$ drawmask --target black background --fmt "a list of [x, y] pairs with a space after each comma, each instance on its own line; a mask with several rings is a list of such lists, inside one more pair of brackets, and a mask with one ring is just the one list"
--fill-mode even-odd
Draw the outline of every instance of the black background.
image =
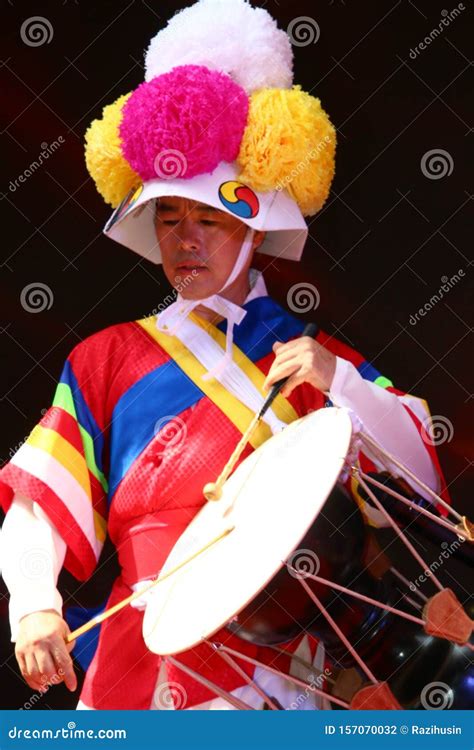
[[[314, 316], [326, 330], [354, 346], [401, 389], [428, 398], [432, 413], [448, 424], [451, 439], [439, 446], [439, 454], [456, 506], [467, 509], [474, 485], [472, 454], [472, 279], [467, 218], [472, 203], [469, 105], [474, 87], [468, 59], [473, 4], [464, 1], [465, 10], [419, 55], [409, 54], [455, 5], [417, 1], [254, 2], [269, 10], [285, 30], [295, 17], [310, 16], [321, 29], [317, 43], [295, 48], [295, 82], [321, 99], [338, 130], [337, 174], [327, 206], [310, 223], [310, 235], [301, 264], [260, 259], [271, 293], [284, 304], [291, 284], [308, 280], [317, 287], [322, 301]], [[79, 340], [108, 325], [145, 316], [170, 291], [160, 269], [100, 235], [109, 212], [87, 174], [83, 157], [83, 139], [86, 128], [105, 106], [143, 81], [143, 49], [173, 13], [189, 4], [133, 0], [95, 3], [67, 1], [46, 3], [3, 3], [2, 85], [2, 267], [1, 296], [3, 303], [0, 459], [5, 462], [49, 406], [64, 359]], [[2, 708], [19, 708], [32, 693], [16, 673], [7, 624], [7, 598], [0, 591], [0, 676]], [[36, 282], [49, 285], [55, 299], [49, 310], [34, 314], [23, 309], [19, 296], [26, 285]], [[54, 33], [48, 45], [29, 47], [20, 38], [21, 23], [33, 15], [48, 18]], [[447, 151], [454, 167], [450, 176], [429, 180], [419, 165], [424, 154], [434, 148]], [[50, 144], [61, 135], [65, 141], [40, 169], [13, 191], [10, 186], [39, 154], [43, 143]], [[465, 275], [415, 326], [409, 320], [439, 289], [442, 277], [451, 277], [462, 268]], [[77, 698], [56, 687], [36, 707], [74, 706]], [[74, 581], [63, 576], [64, 595], [74, 589]]]

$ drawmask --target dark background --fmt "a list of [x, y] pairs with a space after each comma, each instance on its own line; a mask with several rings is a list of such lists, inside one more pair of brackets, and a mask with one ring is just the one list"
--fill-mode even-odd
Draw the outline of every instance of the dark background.
[[[252, 3], [268, 9], [285, 30], [294, 17], [308, 16], [317, 22], [321, 33], [317, 43], [295, 48], [295, 82], [321, 99], [338, 130], [337, 171], [332, 193], [322, 212], [310, 221], [310, 235], [301, 264], [260, 259], [271, 293], [284, 304], [289, 286], [303, 280], [315, 284], [322, 300], [317, 311], [305, 317], [316, 318], [323, 328], [362, 351], [375, 366], [401, 389], [428, 398], [432, 413], [442, 418], [450, 437], [438, 449], [456, 507], [468, 509], [474, 486], [472, 439], [472, 278], [467, 218], [472, 205], [470, 103], [474, 86], [468, 58], [473, 4], [465, 0], [463, 12], [422, 52], [409, 54], [456, 4], [421, 1], [273, 1]], [[1, 297], [3, 302], [0, 460], [6, 462], [49, 405], [64, 360], [78, 340], [108, 325], [145, 316], [170, 291], [161, 270], [100, 234], [109, 213], [87, 173], [83, 157], [83, 135], [91, 120], [101, 115], [102, 108], [143, 81], [143, 51], [149, 40], [185, 2], [130, 1], [21, 3], [3, 2], [2, 86], [2, 266]], [[19, 679], [9, 639], [6, 596], [0, 588], [0, 701], [2, 708], [19, 708], [33, 692]], [[54, 33], [49, 43], [34, 47], [22, 43], [20, 25], [32, 15], [48, 18]], [[38, 282], [48, 285], [54, 297], [51, 308], [34, 314], [23, 309], [20, 296], [26, 285]], [[423, 174], [420, 161], [432, 148], [447, 151], [453, 166], [451, 175], [432, 180]], [[415, 326], [409, 320], [440, 288], [444, 276], [451, 277], [462, 268], [465, 275]], [[15, 191], [10, 186], [39, 155], [43, 145], [61, 137], [65, 142]], [[60, 687], [43, 696], [36, 708], [75, 706], [76, 698]], [[62, 575], [63, 594], [81, 599], [72, 579]]]

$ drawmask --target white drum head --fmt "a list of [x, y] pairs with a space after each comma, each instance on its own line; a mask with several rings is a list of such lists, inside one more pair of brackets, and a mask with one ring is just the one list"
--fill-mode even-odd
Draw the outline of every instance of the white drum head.
[[297, 420], [266, 442], [243, 461], [226, 482], [221, 500], [214, 502], [207, 502], [182, 534], [166, 560], [161, 575], [175, 567], [228, 528], [234, 528], [231, 532], [151, 590], [144, 617], [143, 634], [146, 645], [152, 652], [162, 655], [174, 654], [190, 649], [220, 629], [253, 600], [281, 568], [308, 530], [325, 503], [340, 473], [350, 445], [352, 426], [349, 414], [344, 409], [324, 408]]

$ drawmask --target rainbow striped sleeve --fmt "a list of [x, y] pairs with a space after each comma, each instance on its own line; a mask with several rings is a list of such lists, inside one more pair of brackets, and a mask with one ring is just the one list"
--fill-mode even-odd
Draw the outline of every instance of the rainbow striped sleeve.
[[69, 358], [63, 369], [52, 405], [8, 463], [0, 472], [0, 481], [37, 502], [49, 516], [67, 544], [65, 565], [76, 578], [84, 580], [90, 576], [96, 566], [106, 535], [107, 481], [102, 470], [103, 436], [78, 384]]
[[400, 401], [407, 409], [414, 420], [423, 437], [425, 445], [429, 444], [423, 431], [428, 430], [431, 423], [431, 416], [428, 404], [424, 399], [417, 397], [412, 394], [406, 393], [395, 388], [391, 380], [382, 375], [370, 362], [365, 360], [357, 366], [358, 371], [364, 378], [373, 382], [381, 387], [386, 389], [397, 395]]
[[357, 366], [358, 373], [365, 379], [373, 382], [383, 388], [393, 388], [393, 384], [391, 380], [382, 375], [371, 363], [365, 360]]

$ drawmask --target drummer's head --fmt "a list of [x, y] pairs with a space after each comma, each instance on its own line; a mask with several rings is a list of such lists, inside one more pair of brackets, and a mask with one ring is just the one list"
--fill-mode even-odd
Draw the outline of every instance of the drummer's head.
[[[203, 299], [221, 290], [232, 271], [247, 232], [247, 226], [236, 217], [209, 205], [181, 197], [164, 197], [157, 200], [156, 217], [156, 232], [160, 247], [164, 271], [168, 280], [174, 287], [178, 287], [183, 299]], [[248, 273], [255, 250], [261, 245], [265, 236], [265, 232], [255, 231], [252, 242], [252, 250], [244, 267], [231, 286], [221, 294], [239, 305], [243, 302], [249, 290]]]

